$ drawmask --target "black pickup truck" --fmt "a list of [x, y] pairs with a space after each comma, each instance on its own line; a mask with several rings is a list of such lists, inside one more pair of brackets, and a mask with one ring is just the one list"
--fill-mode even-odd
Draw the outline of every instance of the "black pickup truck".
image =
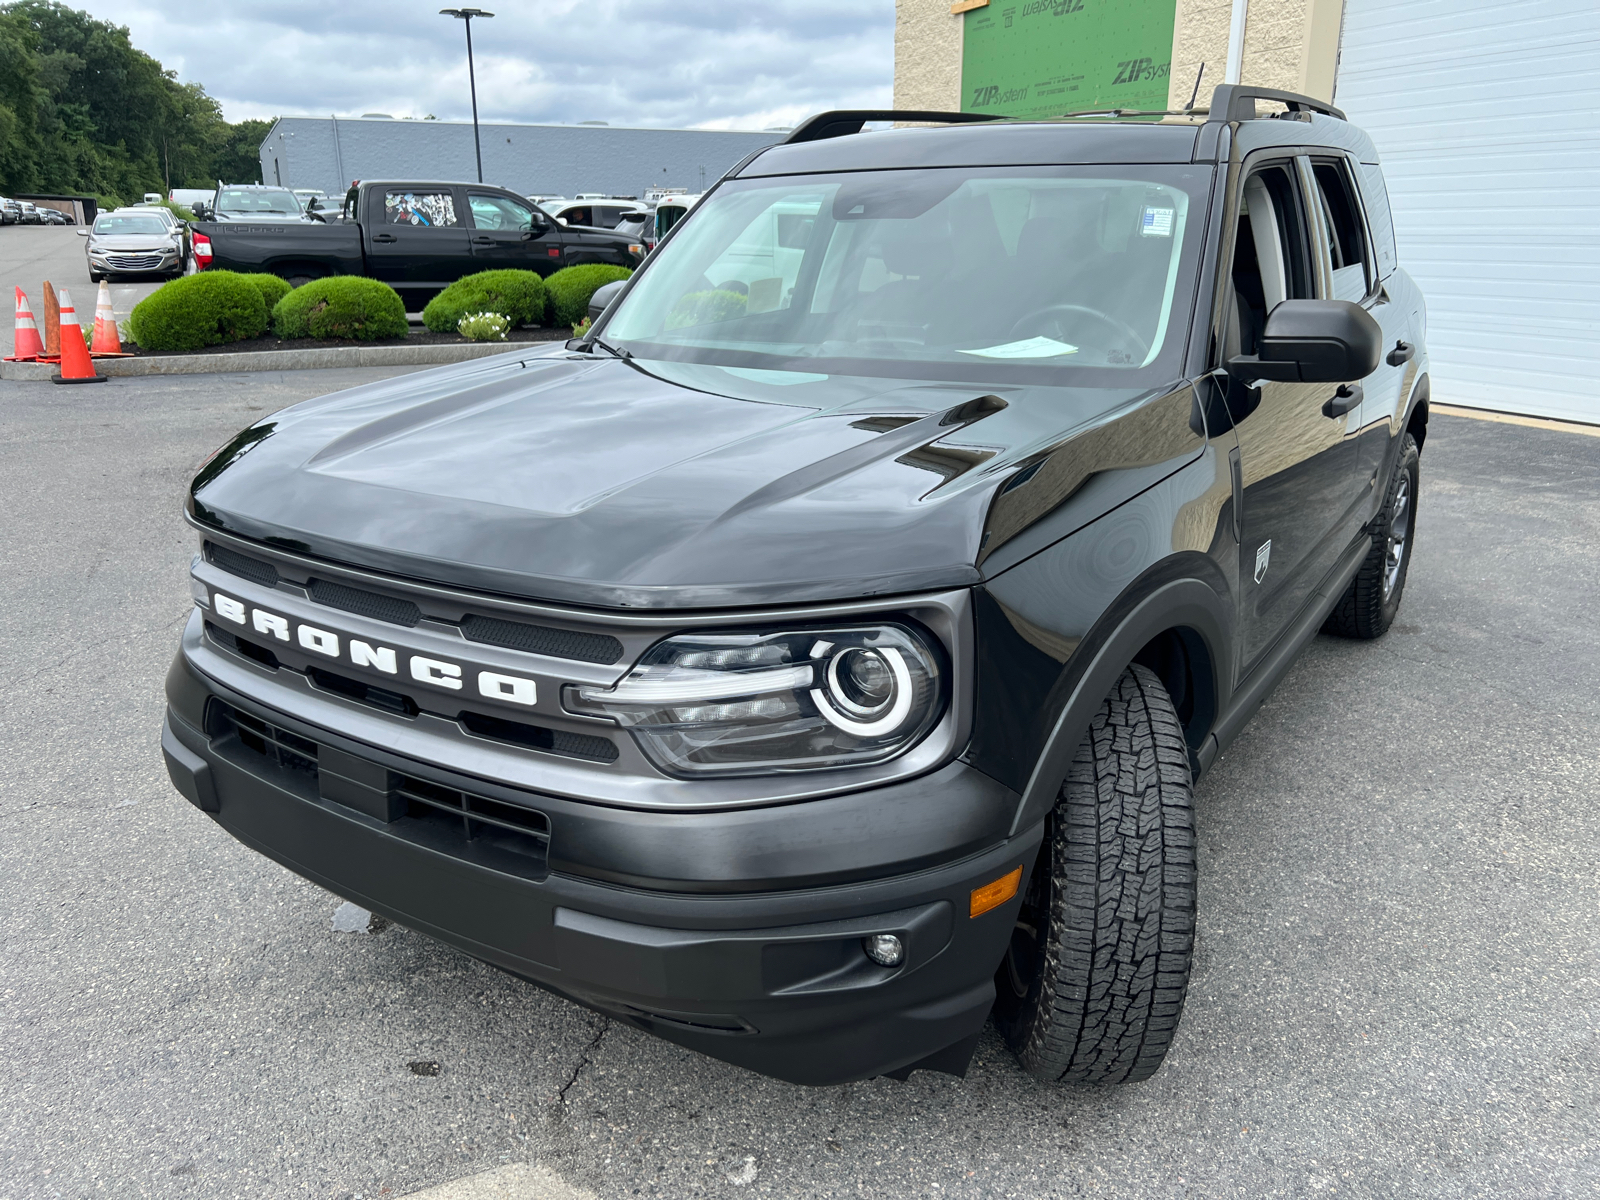
[[340, 216], [318, 222], [249, 221], [201, 222], [194, 224], [194, 255], [197, 267], [277, 274], [296, 285], [331, 274], [360, 274], [387, 282], [409, 298], [422, 299], [465, 275], [496, 268], [530, 269], [546, 276], [566, 266], [605, 262], [634, 268], [645, 255], [639, 240], [606, 230], [562, 225], [523, 197], [493, 186], [445, 182], [365, 181], [353, 189]]

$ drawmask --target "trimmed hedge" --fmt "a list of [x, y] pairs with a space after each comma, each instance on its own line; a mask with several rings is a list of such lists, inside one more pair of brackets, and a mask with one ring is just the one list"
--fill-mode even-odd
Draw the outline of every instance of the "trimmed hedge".
[[630, 277], [633, 272], [629, 268], [608, 264], [586, 264], [563, 269], [552, 274], [544, 283], [552, 306], [552, 324], [569, 326], [578, 323], [586, 316], [589, 301], [594, 291], [605, 284]]
[[408, 326], [403, 302], [395, 290], [383, 282], [358, 276], [333, 276], [313, 281], [291, 291], [278, 301], [272, 312], [273, 331], [281, 338], [349, 339], [366, 341], [407, 336]]
[[157, 351], [192, 351], [208, 346], [257, 337], [268, 328], [268, 309], [261, 290], [246, 276], [226, 271], [208, 271], [169, 281], [136, 305], [129, 316], [129, 331], [133, 341], [143, 349]]
[[276, 275], [267, 273], [251, 273], [240, 276], [256, 286], [261, 292], [269, 315], [279, 300], [293, 290], [287, 281]]
[[430, 331], [445, 333], [455, 332], [463, 316], [480, 312], [494, 312], [505, 316], [513, 326], [537, 322], [544, 318], [547, 304], [545, 283], [535, 271], [500, 269], [481, 272], [458, 279], [429, 301], [423, 311], [423, 323]]

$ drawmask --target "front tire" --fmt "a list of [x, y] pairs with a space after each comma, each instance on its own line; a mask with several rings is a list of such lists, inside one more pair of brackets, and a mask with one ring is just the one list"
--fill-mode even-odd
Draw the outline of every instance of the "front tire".
[[1174, 707], [1156, 674], [1134, 664], [1125, 671], [1093, 720], [1060, 791], [1008, 954], [997, 976], [996, 1022], [1029, 1075], [1045, 1081], [1120, 1083], [1147, 1079], [1160, 1068], [1182, 1013], [1192, 958], [1196, 904], [1195, 837], [1189, 752]]
[[1403, 435], [1398, 460], [1386, 493], [1384, 505], [1371, 525], [1371, 546], [1366, 559], [1323, 625], [1323, 633], [1369, 641], [1383, 636], [1396, 617], [1402, 598], [1414, 541], [1416, 508], [1420, 479], [1419, 448], [1410, 433]]

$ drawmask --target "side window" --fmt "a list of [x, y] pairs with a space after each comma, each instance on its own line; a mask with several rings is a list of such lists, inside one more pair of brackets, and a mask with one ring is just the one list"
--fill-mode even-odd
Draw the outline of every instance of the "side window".
[[1332, 299], [1359, 301], [1367, 294], [1373, 281], [1367, 270], [1369, 259], [1361, 217], [1346, 170], [1340, 162], [1317, 161], [1312, 164], [1327, 241], [1332, 274]]
[[1221, 357], [1223, 361], [1237, 354], [1255, 354], [1268, 314], [1284, 299], [1301, 299], [1314, 297], [1305, 217], [1294, 173], [1287, 164], [1274, 164], [1254, 171], [1243, 186], [1231, 274], [1233, 293], [1232, 307], [1227, 318]]
[[513, 231], [526, 231], [532, 229], [533, 219], [532, 208], [500, 195], [468, 192], [468, 202], [476, 228], [482, 230]]
[[569, 226], [593, 226], [593, 214], [589, 206], [577, 206], [564, 209], [560, 214]]
[[423, 191], [398, 190], [385, 192], [383, 223], [389, 224], [439, 228], [460, 226], [456, 210], [454, 195], [447, 191]]
[[1376, 277], [1381, 281], [1394, 271], [1397, 261], [1394, 230], [1389, 198], [1382, 169], [1376, 164], [1363, 164], [1361, 170], [1361, 190], [1373, 239], [1376, 264]]

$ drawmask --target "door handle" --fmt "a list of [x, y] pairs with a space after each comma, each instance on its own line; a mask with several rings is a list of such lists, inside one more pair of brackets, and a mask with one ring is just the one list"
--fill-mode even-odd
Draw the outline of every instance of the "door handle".
[[1363, 399], [1363, 390], [1360, 384], [1339, 385], [1334, 396], [1327, 401], [1321, 409], [1325, 417], [1333, 418], [1343, 416], [1361, 404]]
[[472, 239], [474, 244], [483, 245], [490, 245], [494, 244], [494, 239], [487, 236], [480, 236]]
[[373, 242], [387, 244], [394, 243], [398, 240], [395, 235], [387, 234], [376, 234], [373, 238]]
[[1411, 360], [1415, 354], [1415, 346], [1402, 340], [1396, 342], [1395, 346], [1386, 357], [1387, 363], [1391, 366], [1398, 367]]

